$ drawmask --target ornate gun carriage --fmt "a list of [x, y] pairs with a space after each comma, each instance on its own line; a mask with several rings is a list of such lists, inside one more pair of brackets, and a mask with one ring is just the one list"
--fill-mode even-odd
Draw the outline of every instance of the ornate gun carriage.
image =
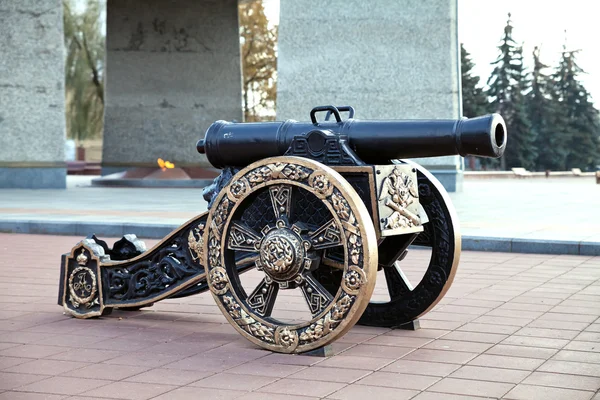
[[[226, 318], [244, 337], [265, 348], [282, 353], [300, 353], [320, 348], [346, 333], [356, 323], [375, 326], [395, 327], [409, 323], [428, 311], [442, 298], [450, 286], [458, 265], [461, 243], [457, 218], [444, 188], [426, 169], [404, 158], [440, 156], [457, 154], [500, 158], [506, 146], [506, 129], [503, 119], [496, 114], [471, 119], [449, 120], [401, 120], [365, 121], [354, 119], [354, 108], [326, 106], [312, 109], [310, 122], [302, 123], [296, 121], [248, 123], [214, 122], [196, 146], [221, 173], [203, 192], [210, 209], [179, 227], [149, 251], [134, 235], [127, 235], [111, 248], [94, 236], [86, 238], [62, 258], [59, 302], [69, 314], [79, 318], [97, 317], [114, 309], [138, 309], [165, 298], [184, 297], [209, 290]], [[278, 295], [287, 290], [300, 290], [311, 313], [305, 320], [286, 321], [272, 316]], [[431, 248], [431, 259], [421, 282], [414, 288], [407, 283], [400, 265], [411, 245]], [[371, 301], [378, 269], [386, 279], [389, 301]], [[260, 281], [249, 288], [242, 286], [241, 275], [249, 270], [257, 270]], [[317, 112], [327, 112], [323, 121], [317, 121]], [[348, 112], [348, 118], [343, 120], [340, 112]]]

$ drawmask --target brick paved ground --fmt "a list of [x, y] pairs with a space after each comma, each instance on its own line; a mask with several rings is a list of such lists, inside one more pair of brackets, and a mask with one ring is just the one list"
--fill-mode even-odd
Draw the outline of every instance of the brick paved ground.
[[[114, 312], [110, 317], [94, 320], [78, 320], [66, 317], [56, 303], [60, 254], [68, 251], [79, 238], [0, 234], [0, 399], [219, 399], [348, 399], [441, 400], [495, 398], [542, 400], [600, 399], [600, 265], [600, 257], [530, 255], [464, 252], [456, 281], [443, 301], [421, 321], [422, 330], [409, 331], [356, 327], [334, 345], [336, 355], [329, 358], [272, 354], [257, 348], [238, 335], [226, 322], [208, 294], [162, 302], [141, 312]], [[288, 296], [278, 312], [289, 315], [299, 307], [293, 296]], [[416, 264], [426, 256], [417, 251], [412, 259]]]

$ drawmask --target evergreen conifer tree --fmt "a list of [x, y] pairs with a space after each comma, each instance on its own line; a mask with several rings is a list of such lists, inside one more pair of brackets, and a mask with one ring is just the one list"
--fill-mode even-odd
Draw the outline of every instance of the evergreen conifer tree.
[[497, 60], [493, 62], [494, 68], [488, 81], [489, 89], [487, 94], [491, 99], [492, 109], [504, 117], [509, 135], [505, 153], [501, 160], [502, 170], [514, 167], [523, 167], [529, 169], [534, 168], [536, 159], [535, 138], [528, 118], [526, 104], [523, 93], [528, 87], [523, 65], [522, 47], [518, 46], [512, 36], [513, 26], [511, 26], [510, 13], [504, 32], [504, 36], [501, 43], [498, 47], [500, 54]]
[[473, 69], [475, 65], [471, 58], [472, 57], [461, 42], [461, 75], [463, 116], [470, 118], [480, 116], [488, 112], [489, 104], [486, 96], [480, 84], [480, 77], [473, 75]]
[[568, 153], [566, 159], [566, 169], [572, 168], [593, 169], [600, 161], [599, 153], [600, 147], [599, 139], [600, 135], [599, 111], [593, 106], [589, 93], [577, 78], [583, 71], [576, 63], [575, 55], [578, 51], [568, 51], [564, 48], [559, 66], [554, 76], [555, 96], [561, 104], [563, 110], [566, 114], [565, 134], [566, 149]]
[[[468, 118], [471, 118], [483, 115], [488, 112], [489, 104], [486, 96], [480, 84], [480, 78], [472, 73], [475, 66], [470, 55], [461, 42], [461, 74], [462, 106], [462, 115]], [[468, 168], [472, 170], [476, 168], [476, 161], [474, 156], [467, 156], [466, 161]]]
[[538, 153], [536, 164], [536, 170], [564, 170], [566, 166], [566, 157], [568, 153], [566, 148], [569, 128], [564, 110], [558, 99], [552, 92], [553, 80], [543, 72], [548, 66], [542, 63], [540, 59], [540, 49], [536, 46], [533, 52], [533, 68], [531, 80], [531, 89], [527, 96], [529, 116], [531, 123], [531, 128], [536, 138], [536, 146]]

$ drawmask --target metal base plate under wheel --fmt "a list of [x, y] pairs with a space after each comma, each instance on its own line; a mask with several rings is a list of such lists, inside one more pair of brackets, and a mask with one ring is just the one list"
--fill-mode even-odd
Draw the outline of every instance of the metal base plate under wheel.
[[[238, 172], [221, 191], [214, 202], [208, 217], [204, 243], [207, 256], [207, 278], [210, 289], [219, 307], [232, 326], [253, 343], [270, 350], [283, 353], [301, 353], [327, 345], [343, 335], [357, 322], [368, 303], [375, 285], [377, 260], [377, 242], [374, 228], [366, 207], [350, 184], [334, 170], [315, 161], [296, 157], [273, 157], [256, 162]], [[281, 290], [300, 288], [312, 315], [309, 321], [286, 323], [272, 317], [271, 312]], [[321, 252], [332, 247], [342, 248], [344, 256], [343, 271], [337, 292], [331, 294], [312, 274], [320, 268]], [[251, 293], [247, 293], [241, 284], [235, 261], [238, 252], [244, 252], [253, 258], [255, 266], [261, 272], [262, 280]], [[308, 198], [321, 207], [324, 222], [316, 224], [312, 213], [300, 204]], [[263, 206], [260, 212], [253, 208], [258, 198]]]
[[431, 248], [431, 258], [425, 274], [419, 284], [413, 288], [406, 281], [401, 269], [402, 261], [398, 261], [390, 267], [384, 269], [385, 277], [390, 295], [390, 302], [370, 302], [359, 322], [363, 325], [385, 327], [396, 327], [407, 323], [418, 318], [434, 307], [443, 297], [452, 284], [459, 262], [461, 247], [461, 239], [458, 218], [448, 195], [441, 183], [430, 173], [424, 168], [415, 163], [408, 161], [402, 161], [414, 166], [417, 170], [419, 193], [419, 200], [427, 215], [429, 222], [423, 225], [424, 231], [419, 234], [412, 244]]

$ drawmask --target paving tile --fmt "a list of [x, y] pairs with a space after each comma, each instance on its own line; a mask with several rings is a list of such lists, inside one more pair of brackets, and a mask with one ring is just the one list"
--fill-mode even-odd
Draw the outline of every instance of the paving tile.
[[7, 348], [15, 347], [19, 345], [18, 343], [0, 343], [0, 350], [9, 349]]
[[594, 394], [593, 392], [573, 390], [569, 389], [549, 387], [519, 384], [505, 396], [506, 399], [513, 400], [587, 400], [591, 399]]
[[563, 348], [570, 341], [566, 339], [560, 339], [544, 338], [529, 336], [522, 336], [514, 335], [508, 337], [501, 342], [501, 344], [506, 345], [516, 345], [520, 346], [533, 347], [555, 349], [557, 350]]
[[447, 350], [452, 351], [473, 352], [482, 352], [486, 350], [492, 346], [492, 344], [486, 343], [464, 341], [456, 340], [452, 340], [438, 339], [431, 342], [424, 346], [424, 348], [428, 349]]
[[449, 376], [453, 378], [461, 378], [475, 380], [479, 380], [495, 382], [514, 383], [519, 383], [530, 374], [530, 371], [524, 370], [511, 369], [482, 366], [477, 366], [467, 365], [460, 368]]
[[257, 362], [249, 362], [227, 370], [228, 373], [253, 375], [275, 377], [283, 378], [306, 368], [305, 366], [276, 364], [265, 364]]
[[600, 332], [582, 332], [574, 339], [578, 341], [583, 341], [600, 342]]
[[371, 398], [379, 400], [401, 400], [410, 399], [416, 395], [418, 391], [403, 389], [384, 387], [369, 386], [356, 384], [351, 384], [327, 397], [328, 399], [351, 400], [363, 400], [366, 398]]
[[[394, 329], [378, 337], [395, 336], [400, 336], [406, 338], [420, 338], [435, 339], [441, 337], [450, 332], [449, 330], [439, 329], [430, 329], [422, 327], [420, 329], [414, 330]], [[414, 347], [414, 343], [409, 345], [405, 344], [405, 346]]]
[[531, 312], [547, 312], [553, 307], [549, 305], [537, 304], [530, 304], [518, 303], [508, 302], [497, 308], [499, 309], [520, 311]]
[[309, 396], [320, 397], [324, 397], [346, 386], [346, 384], [337, 382], [314, 381], [284, 378], [267, 385], [257, 390], [259, 392], [276, 393], [280, 394]]
[[295, 365], [310, 366], [318, 363], [322, 361], [321, 357], [308, 356], [293, 354], [289, 354], [273, 353], [266, 356], [256, 360], [256, 362], [273, 364], [271, 363], [280, 364]]
[[509, 336], [504, 334], [486, 333], [479, 332], [457, 331], [453, 331], [442, 337], [445, 340], [466, 341], [470, 342], [485, 343], [495, 344], [507, 338]]
[[559, 350], [545, 348], [524, 346], [501, 344], [499, 344], [489, 349], [484, 353], [488, 354], [501, 355], [530, 358], [548, 359], [552, 357]]
[[428, 389], [428, 391], [463, 395], [490, 397], [501, 397], [514, 387], [514, 385], [509, 383], [492, 382], [484, 381], [461, 379], [448, 377], [441, 380]]
[[289, 376], [290, 379], [297, 379], [347, 383], [351, 383], [358, 380], [366, 375], [370, 374], [371, 372], [366, 370], [343, 368], [331, 368], [316, 366], [312, 366]]
[[31, 361], [31, 359], [25, 358], [0, 356], [0, 370], [1, 370], [17, 365], [27, 362]]
[[584, 351], [579, 351], [561, 350], [552, 358], [557, 360], [570, 361], [580, 362], [595, 363], [600, 363], [600, 353], [596, 352]]
[[478, 355], [477, 353], [453, 351], [430, 349], [418, 349], [404, 357], [403, 359], [418, 361], [439, 362], [459, 364], [464, 364]]
[[541, 328], [535, 328], [525, 327], [516, 332], [516, 335], [525, 336], [529, 336], [546, 338], [559, 339], [566, 339], [571, 340], [575, 338], [579, 333], [578, 331], [566, 330], [553, 329]]
[[51, 335], [49, 338], [47, 334], [43, 334], [47, 337], [43, 339], [36, 342], [36, 344], [53, 346], [72, 347], [84, 348], [89, 345], [105, 340], [103, 337], [92, 336], [82, 335]]
[[5, 369], [6, 372], [46, 375], [58, 375], [90, 365], [88, 363], [41, 359], [43, 360], [34, 360]]
[[272, 393], [256, 392], [252, 392], [243, 395], [235, 399], [244, 400], [317, 400], [320, 398], [316, 397], [301, 396], [278, 394]]
[[48, 376], [41, 375], [21, 374], [2, 372], [0, 372], [0, 390], [9, 390], [21, 387], [30, 383], [34, 382], [48, 378]]
[[36, 393], [18, 392], [11, 391], [9, 392], [0, 393], [0, 400], [62, 400], [67, 398], [62, 395], [57, 395]]
[[486, 312], [486, 316], [492, 316], [507, 317], [512, 318], [514, 317], [527, 318], [531, 320], [539, 317], [544, 313], [541, 311], [534, 311], [527, 309], [530, 307], [523, 307], [523, 309], [518, 310], [505, 308], [501, 308], [495, 309], [487, 313]]
[[247, 360], [233, 357], [230, 359], [224, 359], [210, 358], [200, 354], [191, 357], [180, 359], [171, 363], [163, 365], [163, 368], [211, 372], [219, 372], [243, 364]]
[[572, 341], [564, 347], [564, 350], [586, 351], [591, 352], [600, 352], [600, 335], [599, 335], [598, 341], [584, 341], [576, 340]]
[[114, 382], [107, 385], [84, 392], [85, 396], [92, 396], [109, 398], [114, 399], [139, 400], [146, 400], [177, 388], [177, 386], [144, 383], [128, 382]]
[[515, 316], [513, 317], [493, 316], [485, 315], [478, 318], [473, 321], [475, 323], [489, 324], [502, 325], [523, 327], [527, 325], [533, 321], [533, 318], [520, 318]]
[[150, 368], [131, 366], [111, 365], [101, 364], [95, 364], [65, 373], [65, 375], [75, 377], [94, 379], [121, 380], [148, 370]]
[[20, 357], [33, 359], [37, 359], [42, 358], [67, 351], [64, 347], [50, 346], [30, 344], [24, 344], [24, 345], [13, 347], [0, 351], [0, 356], [16, 357]]
[[538, 359], [517, 357], [496, 355], [483, 354], [478, 356], [468, 363], [469, 365], [484, 366], [503, 368], [527, 370], [532, 371], [544, 363], [544, 360]]
[[[44, 333], [26, 332], [20, 331], [15, 332], [7, 332], [0, 335], [0, 342], [16, 343], [23, 344], [39, 344], [38, 342], [44, 339], [47, 339], [49, 335]], [[53, 336], [58, 336], [57, 334]]]
[[78, 361], [82, 362], [95, 363], [104, 361], [112, 359], [120, 356], [124, 353], [121, 351], [116, 351], [104, 350], [81, 348], [76, 348], [78, 349], [73, 349], [46, 357], [48, 359], [70, 361]]
[[413, 348], [392, 346], [387, 346], [364, 344], [359, 344], [343, 352], [344, 356], [358, 356], [365, 357], [384, 358], [388, 359], [392, 358], [395, 359], [400, 358], [415, 350]]
[[197, 381], [189, 385], [190, 386], [229, 390], [252, 391], [256, 390], [271, 383], [280, 378], [254, 375], [246, 375], [238, 374], [234, 375], [227, 373], [219, 373]]
[[75, 395], [83, 393], [96, 388], [104, 386], [112, 382], [107, 380], [78, 378], [68, 377], [56, 376], [47, 379], [26, 385], [19, 388], [18, 391], [69, 395]]
[[[568, 322], [580, 322], [591, 323], [595, 321], [598, 317], [598, 312], [596, 308], [596, 312], [591, 315], [571, 313], [560, 313], [551, 311], [546, 313], [538, 319], [542, 320], [546, 320]], [[582, 309], [581, 305], [576, 307], [572, 307], [575, 309]], [[564, 309], [564, 306], [559, 308]]]
[[391, 372], [424, 375], [442, 377], [447, 376], [460, 367], [460, 365], [454, 364], [416, 361], [401, 359], [382, 369], [385, 372]]
[[[187, 387], [181, 387], [152, 398], [154, 400], [188, 400], [192, 399], [213, 400], [224, 400], [237, 399], [246, 392], [240, 391], [217, 389], [202, 388], [186, 386]], [[261, 397], [267, 400], [267, 397]]]
[[421, 319], [420, 322], [421, 327], [428, 329], [450, 330], [454, 330], [463, 325], [463, 322], [455, 321], [439, 321], [433, 320]]
[[521, 383], [526, 384], [544, 386], [548, 386], [571, 389], [594, 391], [600, 389], [600, 377], [590, 377], [586, 376], [539, 372], [535, 371]]
[[395, 360], [393, 359], [364, 357], [339, 355], [334, 357], [329, 358], [318, 364], [320, 367], [341, 368], [345, 368], [369, 370], [372, 371], [383, 367], [393, 362]]
[[356, 384], [383, 387], [390, 387], [403, 389], [424, 390], [439, 380], [440, 378], [436, 377], [421, 375], [402, 374], [396, 373], [376, 371], [356, 382]]
[[181, 385], [186, 385], [214, 374], [211, 372], [207, 372], [171, 369], [160, 368], [156, 368], [127, 378], [123, 381], [157, 384], [165, 384], [183, 386]]
[[423, 346], [433, 340], [433, 338], [412, 337], [404, 336], [398, 336], [389, 334], [385, 334], [371, 339], [365, 342], [365, 344], [372, 345], [395, 346], [406, 348], [415, 348]]
[[587, 327], [590, 324], [586, 322], [571, 322], [547, 320], [542, 319], [538, 319], [532, 322], [526, 326], [532, 328], [542, 328], [562, 330], [576, 331], [578, 335], [578, 333]]
[[153, 368], [163, 366], [181, 359], [182, 357], [178, 355], [174, 355], [160, 354], [148, 352], [132, 352], [118, 357], [109, 359], [103, 362], [106, 364], [125, 365]]
[[589, 376], [596, 377], [600, 377], [600, 364], [585, 363], [581, 362], [576, 362], [553, 360], [548, 360], [542, 365], [538, 368], [538, 371], [569, 374]]
[[459, 395], [443, 393], [433, 392], [425, 392], [421, 393], [411, 400], [481, 400], [482, 398], [478, 396], [477, 397], [471, 396]]
[[362, 343], [369, 340], [377, 336], [374, 334], [366, 334], [354, 333], [351, 331], [339, 339], [338, 342], [347, 343], [351, 343], [355, 344]]
[[457, 329], [459, 331], [464, 331], [485, 333], [489, 333], [510, 335], [519, 330], [518, 326], [501, 325], [476, 323], [471, 322], [464, 325]]

